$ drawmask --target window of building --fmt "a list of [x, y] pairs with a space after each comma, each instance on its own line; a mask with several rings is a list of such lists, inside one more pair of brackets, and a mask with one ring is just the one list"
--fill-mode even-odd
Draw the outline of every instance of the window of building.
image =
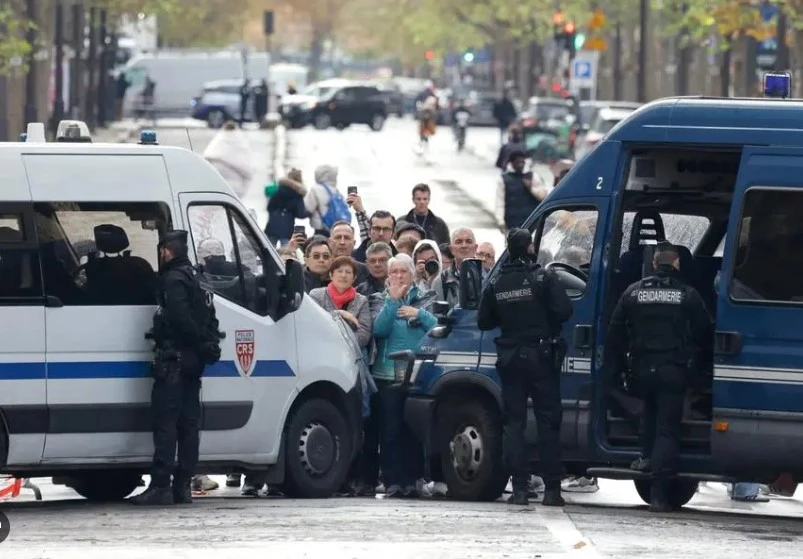
[[30, 241], [30, 235], [25, 231], [23, 214], [7, 212], [0, 210], [0, 305], [18, 304], [30, 299], [42, 297], [41, 278], [35, 244]]
[[258, 314], [265, 314], [266, 305], [260, 293], [258, 277], [263, 276], [262, 248], [257, 238], [243, 217], [231, 207], [217, 204], [191, 205], [188, 211], [190, 229], [198, 263], [202, 265], [205, 278], [218, 295]]
[[46, 293], [59, 298], [66, 305], [152, 305], [156, 304], [157, 272], [159, 268], [157, 247], [161, 232], [171, 229], [169, 208], [163, 203], [111, 203], [54, 202], [34, 204]]
[[800, 280], [803, 269], [803, 256], [799, 249], [803, 240], [803, 223], [800, 218], [803, 213], [803, 192], [798, 190], [754, 188], [747, 191], [744, 197], [741, 221], [739, 225], [738, 241], [735, 245], [734, 265], [729, 292], [732, 299], [748, 301], [787, 302], [803, 302], [803, 284]]

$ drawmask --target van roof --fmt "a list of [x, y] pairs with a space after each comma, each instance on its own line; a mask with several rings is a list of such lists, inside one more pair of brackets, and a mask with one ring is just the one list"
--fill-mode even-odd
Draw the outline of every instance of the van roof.
[[[41, 155], [73, 155], [81, 158], [82, 162], [88, 161], [84, 156], [161, 156], [164, 164], [173, 194], [184, 192], [205, 192], [226, 194], [236, 199], [236, 195], [228, 183], [209, 162], [204, 159], [201, 155], [180, 147], [161, 145], [147, 145], [112, 143], [60, 143], [2, 142], [0, 146], [0, 167], [14, 169], [21, 166], [24, 156]], [[80, 171], [70, 172], [69, 179], [74, 180], [80, 176]], [[9, 182], [0, 187], [3, 191], [14, 187]], [[103, 200], [114, 192], [103, 192], [99, 200]], [[65, 176], [65, 188], [68, 181]], [[110, 185], [114, 184], [113, 176]]]
[[790, 100], [759, 98], [674, 97], [657, 100], [643, 106], [632, 113], [611, 130], [606, 140], [634, 143], [674, 143], [730, 145], [803, 145], [803, 100]]

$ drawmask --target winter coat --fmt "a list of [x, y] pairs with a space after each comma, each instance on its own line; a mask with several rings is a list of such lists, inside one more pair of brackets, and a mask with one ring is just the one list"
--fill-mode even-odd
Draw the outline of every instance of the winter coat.
[[[356, 330], [358, 341], [361, 349], [366, 348], [371, 341], [373, 327], [368, 299], [364, 296], [357, 293], [354, 299], [343, 308], [358, 318], [359, 327], [355, 329], [353, 325], [347, 321], [352, 330]], [[337, 310], [328, 292], [327, 288], [316, 288], [309, 292], [310, 297], [326, 311], [334, 312]]]
[[413, 224], [418, 225], [424, 229], [425, 233], [425, 238], [430, 239], [439, 244], [448, 243], [451, 241], [449, 229], [447, 225], [443, 219], [436, 216], [433, 212], [429, 211], [425, 220], [422, 222], [417, 221], [413, 210], [410, 210], [408, 213], [397, 218], [397, 222], [402, 221]]
[[266, 236], [272, 239], [287, 240], [291, 238], [296, 219], [305, 219], [307, 215], [304, 200], [307, 190], [303, 184], [290, 179], [286, 178], [278, 180], [278, 189], [270, 198], [267, 205], [268, 215], [268, 222], [265, 229]]
[[437, 324], [437, 319], [428, 310], [420, 309], [417, 319], [410, 320], [397, 317], [397, 311], [403, 306], [417, 306], [423, 304], [423, 298], [417, 287], [414, 285], [409, 288], [407, 295], [401, 300], [393, 300], [386, 294], [383, 307], [374, 322], [374, 335], [377, 339], [378, 345], [378, 354], [372, 372], [376, 379], [389, 380], [395, 380], [395, 362], [389, 358], [390, 354], [399, 351], [414, 350], [428, 331]]

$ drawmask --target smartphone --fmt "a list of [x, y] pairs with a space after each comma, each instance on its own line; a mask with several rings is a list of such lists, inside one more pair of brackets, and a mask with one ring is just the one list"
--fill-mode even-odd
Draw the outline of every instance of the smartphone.
[[357, 190], [357, 186], [348, 186], [347, 188], [347, 192], [349, 195], [353, 194], [357, 194], [358, 188]]
[[293, 235], [301, 235], [306, 236], [306, 230], [305, 226], [301, 225], [298, 225], [293, 227]]

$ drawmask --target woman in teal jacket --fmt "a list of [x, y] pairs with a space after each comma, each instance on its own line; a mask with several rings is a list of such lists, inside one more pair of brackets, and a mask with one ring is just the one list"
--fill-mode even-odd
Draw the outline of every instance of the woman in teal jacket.
[[389, 282], [383, 307], [374, 320], [374, 334], [378, 343], [377, 358], [372, 372], [377, 385], [381, 420], [380, 455], [382, 475], [387, 498], [416, 496], [415, 480], [419, 465], [414, 462], [422, 456], [417, 443], [403, 420], [405, 392], [392, 384], [402, 381], [406, 365], [402, 362], [395, 362], [388, 357], [392, 352], [416, 349], [422, 339], [438, 321], [430, 312], [420, 307], [424, 302], [422, 295], [413, 283], [415, 272], [414, 262], [408, 255], [401, 253], [389, 260]]

